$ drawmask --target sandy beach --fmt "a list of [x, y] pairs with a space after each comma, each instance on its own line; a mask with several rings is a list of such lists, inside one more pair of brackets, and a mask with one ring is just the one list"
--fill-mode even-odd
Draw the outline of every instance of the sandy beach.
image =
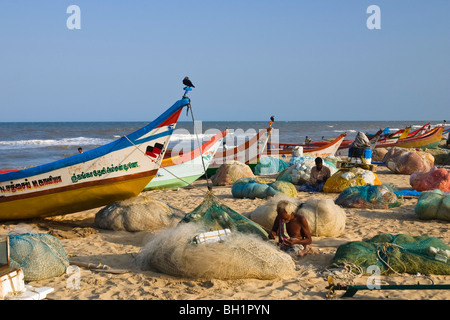
[[[176, 277], [153, 271], [143, 271], [136, 265], [135, 257], [145, 244], [150, 232], [133, 232], [104, 230], [94, 227], [94, 217], [100, 208], [62, 216], [24, 221], [5, 222], [0, 225], [0, 233], [17, 232], [44, 232], [56, 236], [62, 243], [71, 261], [87, 264], [103, 264], [120, 271], [116, 273], [93, 271], [85, 267], [81, 267], [79, 288], [67, 288], [71, 274], [65, 274], [59, 277], [28, 283], [35, 287], [51, 287], [55, 290], [46, 297], [50, 300], [310, 300], [445, 300], [450, 299], [450, 292], [446, 290], [396, 290], [360, 291], [352, 298], [342, 298], [343, 291], [337, 291], [334, 297], [327, 297], [327, 274], [331, 273], [330, 262], [338, 247], [346, 242], [367, 239], [382, 233], [420, 235], [441, 238], [445, 243], [450, 244], [450, 233], [448, 222], [435, 220], [427, 221], [419, 220], [414, 212], [417, 199], [404, 199], [403, 205], [388, 210], [346, 209], [346, 224], [344, 234], [336, 238], [320, 237], [313, 237], [313, 252], [295, 260], [295, 275], [286, 279], [263, 280], [255, 279], [220, 280], [216, 279], [204, 280]], [[199, 179], [191, 187], [177, 190], [158, 190], [145, 192], [146, 195], [165, 202], [187, 213], [197, 207], [203, 200], [207, 189], [206, 179]], [[213, 186], [213, 191], [223, 203], [241, 214], [252, 211], [259, 206], [265, 203], [266, 199], [235, 199], [231, 193], [231, 186]], [[381, 277], [381, 284], [450, 284], [450, 276], [397, 274]], [[400, 189], [410, 189], [409, 175], [393, 174], [387, 168], [379, 166], [376, 173], [382, 183], [392, 183]], [[340, 272], [334, 275], [335, 281], [345, 284], [366, 284], [367, 276], [358, 276]], [[336, 199], [339, 194], [298, 192], [298, 199], [305, 201], [310, 197]]]

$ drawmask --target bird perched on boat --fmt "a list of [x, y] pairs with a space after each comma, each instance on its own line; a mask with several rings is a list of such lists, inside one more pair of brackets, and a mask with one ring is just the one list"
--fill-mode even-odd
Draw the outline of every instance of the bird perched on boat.
[[195, 88], [195, 87], [192, 83], [190, 79], [186, 76], [183, 80], [183, 84], [186, 86], [191, 88], [191, 87]]
[[274, 122], [274, 119], [275, 121], [273, 114], [270, 118], [271, 121], [269, 123], [271, 127]]

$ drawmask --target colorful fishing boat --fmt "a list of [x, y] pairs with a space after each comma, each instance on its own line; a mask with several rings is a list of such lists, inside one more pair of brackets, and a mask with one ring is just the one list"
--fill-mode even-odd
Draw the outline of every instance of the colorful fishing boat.
[[[190, 152], [177, 155], [174, 154], [173, 149], [169, 157], [163, 159], [161, 163], [161, 167], [158, 171], [156, 177], [151, 180], [143, 190], [162, 189], [173, 189], [185, 187], [191, 184], [205, 174], [205, 173], [218, 149], [222, 143], [223, 139], [227, 134], [227, 130], [218, 133], [200, 147]], [[166, 154], [166, 156], [171, 152], [169, 150]]]
[[132, 197], [137, 196], [156, 175], [173, 132], [183, 107], [189, 105], [190, 101], [186, 94], [153, 122], [134, 132], [105, 145], [70, 157], [46, 164], [21, 170], [0, 174], [0, 220], [11, 220], [60, 215], [95, 208]]
[[289, 161], [290, 157], [291, 157], [293, 152], [296, 147], [303, 147], [303, 156], [307, 156], [316, 158], [317, 157], [325, 158], [329, 156], [335, 156], [336, 153], [347, 135], [348, 134], [344, 133], [335, 138], [332, 142], [323, 142], [316, 144], [299, 144], [275, 143], [271, 144], [266, 153], [269, 156], [277, 156], [286, 161]]
[[224, 146], [224, 148], [216, 153], [206, 172], [208, 176], [212, 176], [222, 164], [235, 162], [235, 161], [249, 165], [252, 168], [254, 168], [263, 154], [271, 134], [272, 128], [270, 125], [268, 128], [259, 130], [257, 134], [243, 143], [235, 147], [228, 147]]
[[392, 147], [415, 148], [424, 149], [429, 148], [427, 149], [435, 148], [439, 145], [442, 139], [442, 135], [444, 127], [442, 126], [437, 126], [422, 134], [411, 137], [408, 137], [403, 139], [399, 139], [394, 143], [385, 143], [381, 144], [377, 143], [375, 147], [378, 148], [382, 147], [385, 148]]

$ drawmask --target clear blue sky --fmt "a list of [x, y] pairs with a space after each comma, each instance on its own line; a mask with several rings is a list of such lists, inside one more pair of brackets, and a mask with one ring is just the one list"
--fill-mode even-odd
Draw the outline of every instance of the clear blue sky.
[[[183, 95], [181, 80], [188, 75], [197, 87], [190, 94], [196, 120], [267, 120], [273, 113], [277, 120], [438, 120], [450, 118], [450, 1], [446, 0], [351, 0], [292, 0], [268, 1], [262, 0], [120, 1], [78, 0], [38, 1], [0, 0], [0, 121], [150, 121]], [[71, 16], [65, 11], [73, 3], [81, 8], [81, 30], [68, 30], [66, 20]], [[366, 11], [370, 5], [378, 5], [381, 10], [381, 30], [368, 30], [366, 22], [370, 15]]]

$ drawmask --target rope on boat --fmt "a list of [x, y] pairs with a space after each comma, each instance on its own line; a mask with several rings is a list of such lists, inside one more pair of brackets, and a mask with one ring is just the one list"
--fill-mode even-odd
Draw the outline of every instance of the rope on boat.
[[[187, 106], [187, 113], [190, 109], [191, 117], [193, 122], [193, 126], [194, 132], [196, 136], [197, 140], [197, 144], [199, 145], [202, 163], [205, 174], [206, 181], [207, 183], [207, 187], [209, 191], [212, 191], [212, 188], [210, 184], [209, 179], [204, 161], [202, 150], [202, 144], [201, 144], [197, 133], [195, 129], [195, 121], [194, 116], [191, 105], [190, 100], [190, 98], [188, 98], [189, 100], [189, 102]], [[185, 97], [187, 97], [186, 94]]]

